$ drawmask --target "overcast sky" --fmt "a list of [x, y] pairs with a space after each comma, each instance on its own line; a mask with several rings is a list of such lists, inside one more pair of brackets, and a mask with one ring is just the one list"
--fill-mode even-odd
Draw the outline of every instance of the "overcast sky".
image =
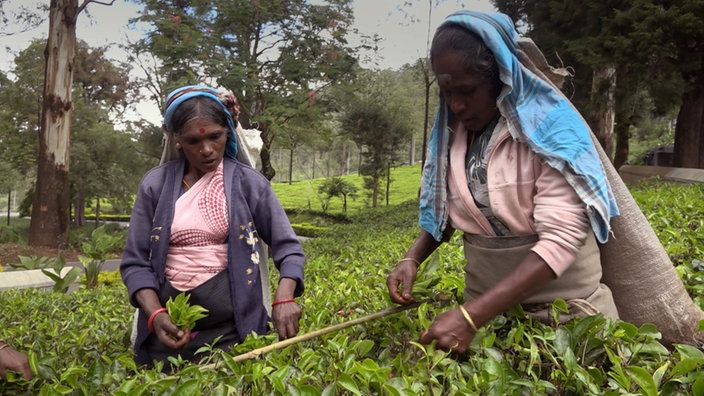
[[[397, 68], [407, 63], [411, 63], [426, 53], [429, 25], [432, 33], [444, 17], [457, 10], [463, 8], [484, 11], [495, 10], [488, 0], [416, 0], [354, 0], [355, 26], [362, 34], [378, 34], [383, 40], [379, 46], [379, 65], [368, 65], [368, 67]], [[98, 4], [89, 4], [87, 10], [92, 18], [80, 14], [77, 26], [77, 37], [92, 46], [103, 46], [122, 41], [126, 35], [135, 38], [139, 36], [140, 32], [128, 29], [128, 19], [137, 16], [141, 7], [123, 0], [116, 0], [112, 6], [105, 6]], [[32, 31], [11, 36], [0, 37], [0, 44], [9, 50], [9, 56], [3, 57], [0, 67], [6, 71], [13, 66], [12, 59], [15, 54], [24, 49], [32, 38], [43, 38], [47, 37], [48, 25], [45, 25]], [[5, 0], [5, 9], [11, 9], [13, 5], [23, 5], [30, 3], [25, 0]], [[121, 50], [115, 48], [108, 56], [119, 59], [122, 55]], [[434, 4], [429, 24], [429, 2]], [[400, 6], [406, 2], [412, 5]], [[151, 116], [147, 118], [156, 122]]]

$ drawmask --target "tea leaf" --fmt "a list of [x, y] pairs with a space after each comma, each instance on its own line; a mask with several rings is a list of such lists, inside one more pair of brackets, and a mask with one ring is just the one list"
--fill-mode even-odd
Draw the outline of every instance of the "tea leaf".
[[200, 319], [207, 317], [208, 310], [199, 305], [189, 305], [190, 294], [180, 293], [173, 299], [170, 297], [166, 304], [166, 307], [173, 323], [178, 327], [183, 329], [184, 328], [193, 329], [196, 322]]

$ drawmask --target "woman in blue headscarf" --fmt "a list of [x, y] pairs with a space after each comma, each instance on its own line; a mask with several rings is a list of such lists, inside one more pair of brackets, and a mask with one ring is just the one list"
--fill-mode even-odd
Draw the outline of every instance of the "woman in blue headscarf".
[[[185, 86], [174, 91], [165, 98], [164, 128], [178, 151], [178, 157], [149, 171], [141, 181], [131, 215], [129, 230], [120, 268], [132, 304], [138, 308], [137, 332], [134, 344], [136, 361], [147, 365], [178, 355], [187, 360], [197, 361], [203, 357], [195, 351], [208, 344], [227, 349], [253, 332], [263, 334], [269, 330], [269, 307], [264, 306], [263, 290], [269, 290], [260, 274], [260, 262], [267, 259], [260, 240], [271, 248], [273, 261], [281, 276], [271, 308], [273, 322], [281, 340], [297, 335], [300, 309], [294, 298], [303, 293], [303, 269], [305, 258], [302, 248], [268, 180], [253, 168], [237, 160], [238, 153], [236, 100], [232, 94], [203, 86]], [[172, 321], [165, 306], [167, 300], [185, 292], [189, 297], [189, 304], [202, 306], [208, 310], [208, 316], [197, 321], [194, 328], [178, 328]]]
[[611, 292], [601, 281], [602, 269], [597, 241], [604, 243], [609, 237], [611, 217], [618, 215], [618, 210], [588, 128], [583, 119], [551, 83], [540, 78], [519, 62], [519, 38], [510, 19], [504, 14], [463, 11], [449, 16], [435, 33], [430, 52], [430, 60], [440, 88], [440, 105], [429, 144], [427, 160], [423, 171], [420, 202], [421, 233], [387, 278], [387, 285], [392, 301], [403, 304], [414, 301], [410, 291], [420, 264], [457, 229], [462, 232], [466, 260], [464, 304], [437, 316], [432, 325], [419, 339], [424, 344], [436, 340], [439, 347], [464, 352], [479, 328], [513, 305], [521, 304], [527, 313], [548, 321], [548, 306], [557, 298], [566, 300], [570, 309], [568, 317], [599, 313], [617, 319], [618, 314]]

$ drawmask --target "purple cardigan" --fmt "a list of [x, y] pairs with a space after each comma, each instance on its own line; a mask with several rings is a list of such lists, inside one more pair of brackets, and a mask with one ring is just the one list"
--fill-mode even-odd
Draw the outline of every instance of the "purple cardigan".
[[[251, 256], [254, 251], [261, 249], [261, 244], [247, 245], [247, 237], [252, 232], [271, 248], [271, 256], [282, 278], [296, 279], [295, 297], [303, 293], [303, 271], [305, 255], [284, 211], [273, 191], [269, 181], [254, 169], [237, 161], [224, 158], [224, 182], [229, 211], [228, 265], [234, 318], [240, 341], [252, 332], [263, 334], [267, 332], [269, 318], [262, 300], [262, 288], [258, 265], [252, 262]], [[126, 244], [120, 266], [121, 275], [129, 294], [130, 303], [139, 308], [134, 294], [142, 288], [153, 288], [158, 295], [165, 283], [165, 267], [170, 235], [170, 227], [173, 220], [175, 203], [179, 195], [185, 160], [179, 159], [154, 168], [145, 174], [141, 182], [132, 211]], [[150, 363], [142, 346], [148, 335], [147, 320], [144, 311], [140, 309], [135, 347], [135, 360], [140, 363]]]

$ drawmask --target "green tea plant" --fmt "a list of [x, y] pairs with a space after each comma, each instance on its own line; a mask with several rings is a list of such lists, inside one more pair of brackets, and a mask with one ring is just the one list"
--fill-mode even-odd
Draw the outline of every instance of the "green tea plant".
[[106, 231], [105, 224], [92, 231], [90, 240], [81, 243], [82, 253], [78, 258], [84, 269], [86, 280], [86, 285], [90, 288], [96, 287], [98, 283], [98, 276], [104, 263], [110, 258], [117, 257], [116, 250], [124, 245], [124, 233], [119, 233], [113, 234]]
[[[276, 334], [250, 335], [229, 350], [209, 349], [209, 355], [200, 363], [180, 362], [178, 373], [163, 373], [159, 364], [153, 370], [135, 365], [129, 339], [133, 311], [122, 283], [100, 284], [94, 289], [83, 287], [69, 295], [32, 290], [12, 290], [0, 292], [1, 319], [0, 336], [28, 354], [36, 377], [28, 382], [15, 377], [0, 383], [0, 394], [25, 395], [229, 395], [663, 395], [704, 395], [704, 352], [698, 346], [676, 345], [669, 349], [661, 344], [659, 331], [651, 325], [638, 326], [596, 315], [550, 326], [534, 320], [516, 307], [481, 327], [466, 353], [459, 356], [416, 341], [437, 315], [462, 301], [464, 258], [460, 235], [454, 235], [448, 243], [441, 245], [432, 261], [440, 280], [426, 291], [454, 296], [448, 300], [423, 303], [419, 307], [272, 351], [250, 359], [236, 362], [235, 357], [279, 341]], [[298, 300], [302, 310], [300, 335], [388, 309], [391, 305], [385, 285], [386, 276], [418, 234], [416, 200], [400, 204], [351, 214], [345, 224], [328, 225], [328, 231], [303, 244], [306, 255], [306, 290]], [[654, 186], [633, 194], [653, 224], [664, 224], [655, 218], [667, 216], [670, 228], [678, 230], [687, 242], [671, 253], [677, 254], [677, 269], [693, 298], [702, 298], [700, 257], [699, 224], [691, 230], [688, 225], [700, 218], [698, 201], [702, 196], [697, 187], [682, 186], [676, 215], [657, 208], [661, 216], [651, 216], [651, 206], [663, 199]], [[557, 300], [551, 311], [558, 317], [564, 309], [564, 301]], [[661, 238], [668, 238], [669, 233], [656, 230]]]
[[412, 286], [411, 292], [415, 299], [419, 299], [435, 297], [434, 287], [440, 282], [442, 277], [440, 275], [437, 271], [440, 263], [438, 254], [433, 254], [426, 262], [419, 267], [419, 271], [417, 272], [415, 281]]
[[8, 265], [13, 268], [23, 270], [31, 270], [47, 268], [52, 265], [52, 259], [48, 257], [44, 256], [40, 257], [34, 256], [18, 256], [20, 263], [9, 263]]
[[54, 259], [53, 272], [43, 267], [42, 273], [54, 281], [53, 291], [57, 292], [66, 293], [71, 285], [72, 285], [81, 274], [81, 270], [77, 267], [71, 267], [67, 273], [62, 276], [62, 271], [65, 266], [65, 259], [61, 256]]
[[182, 329], [186, 328], [193, 329], [197, 320], [207, 317], [208, 310], [199, 305], [193, 305], [189, 304], [190, 295], [185, 293], [181, 293], [172, 299], [171, 297], [167, 300], [166, 307], [173, 323], [178, 327]]

